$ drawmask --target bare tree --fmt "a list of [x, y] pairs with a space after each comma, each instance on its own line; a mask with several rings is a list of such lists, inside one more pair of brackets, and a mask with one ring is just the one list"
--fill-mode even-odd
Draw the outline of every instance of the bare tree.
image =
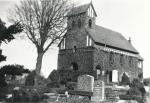
[[14, 10], [15, 16], [12, 18], [11, 16], [11, 21], [19, 21], [24, 27], [24, 31], [28, 38], [35, 46], [36, 47], [38, 56], [37, 57], [36, 67], [36, 71], [39, 75], [40, 74], [42, 63], [43, 56], [45, 53], [53, 44], [58, 43], [58, 42], [62, 37], [64, 34], [66, 30], [66, 16], [65, 16], [71, 6], [69, 5], [68, 4], [68, 0], [23, 0], [25, 1], [21, 1], [19, 5], [16, 5]]

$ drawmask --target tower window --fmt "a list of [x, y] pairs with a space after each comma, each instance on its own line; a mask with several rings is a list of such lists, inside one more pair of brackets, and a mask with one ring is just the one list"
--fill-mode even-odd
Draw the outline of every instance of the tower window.
[[66, 42], [66, 38], [64, 38], [61, 43], [60, 48], [61, 49], [65, 49], [66, 47], [65, 46]]
[[89, 21], [88, 25], [91, 29], [92, 25], [92, 20], [90, 18]]
[[81, 28], [81, 19], [79, 19], [78, 22], [78, 27]]
[[75, 53], [77, 51], [77, 47], [75, 46], [74, 45], [73, 52]]
[[86, 38], [87, 39], [86, 46], [92, 46], [92, 39], [88, 34]]
[[72, 21], [72, 29], [75, 25], [75, 21]]

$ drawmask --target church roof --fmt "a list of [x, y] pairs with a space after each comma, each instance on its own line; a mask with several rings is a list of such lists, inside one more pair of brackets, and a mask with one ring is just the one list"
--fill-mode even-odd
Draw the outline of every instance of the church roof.
[[67, 15], [67, 16], [71, 16], [79, 14], [84, 13], [87, 11], [90, 6], [91, 5], [93, 9], [96, 16], [97, 16], [97, 15], [92, 3], [87, 3], [89, 4], [86, 4], [72, 8], [68, 14]]
[[129, 41], [121, 34], [117, 32], [113, 31], [109, 29], [107, 29], [103, 27], [95, 25], [96, 26], [92, 29], [87, 29], [88, 32], [90, 36], [94, 39], [95, 43], [105, 45], [109, 47], [110, 47], [122, 50], [129, 52], [135, 53], [138, 54], [138, 51], [133, 47], [131, 43], [129, 43]]

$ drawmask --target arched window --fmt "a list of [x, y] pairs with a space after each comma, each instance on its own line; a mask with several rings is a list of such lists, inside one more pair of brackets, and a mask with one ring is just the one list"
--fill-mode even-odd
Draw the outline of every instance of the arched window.
[[81, 28], [81, 19], [78, 19], [78, 27]]
[[101, 75], [101, 67], [102, 66], [98, 65], [96, 67], [97, 74], [98, 76]]
[[73, 70], [76, 70], [74, 71], [78, 70], [78, 64], [74, 62], [72, 63], [71, 64], [73, 68]]
[[75, 53], [77, 51], [77, 47], [75, 46], [74, 45], [73, 52]]
[[124, 58], [122, 54], [120, 56], [120, 65], [123, 65], [124, 63]]
[[75, 25], [75, 21], [73, 19], [72, 24], [72, 29]]
[[92, 25], [92, 20], [90, 18], [89, 21], [88, 25], [91, 29]]
[[112, 52], [110, 52], [109, 61], [110, 61], [110, 65], [112, 65], [114, 62], [114, 53]]
[[133, 65], [133, 61], [132, 57], [129, 57], [129, 66], [132, 67]]

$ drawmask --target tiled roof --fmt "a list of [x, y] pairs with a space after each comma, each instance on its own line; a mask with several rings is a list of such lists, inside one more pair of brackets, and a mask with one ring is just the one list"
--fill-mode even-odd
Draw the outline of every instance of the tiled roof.
[[82, 5], [77, 7], [72, 8], [72, 10], [66, 15], [69, 16], [74, 15], [86, 12], [88, 8], [90, 5], [91, 4], [84, 4], [86, 5]]
[[87, 31], [92, 38], [94, 39], [95, 43], [98, 43], [106, 45], [112, 47], [127, 51], [130, 52], [139, 54], [138, 53], [138, 52], [127, 39], [126, 40], [124, 36], [123, 38], [123, 35], [119, 33], [105, 28], [100, 26], [95, 25], [95, 29], [87, 29]]
[[95, 14], [97, 17], [97, 15], [94, 8], [92, 3], [87, 3], [89, 4], [86, 4], [72, 8], [68, 14], [66, 15], [68, 16], [77, 15], [78, 14], [85, 13], [88, 9], [90, 6], [90, 4], [93, 8]]

